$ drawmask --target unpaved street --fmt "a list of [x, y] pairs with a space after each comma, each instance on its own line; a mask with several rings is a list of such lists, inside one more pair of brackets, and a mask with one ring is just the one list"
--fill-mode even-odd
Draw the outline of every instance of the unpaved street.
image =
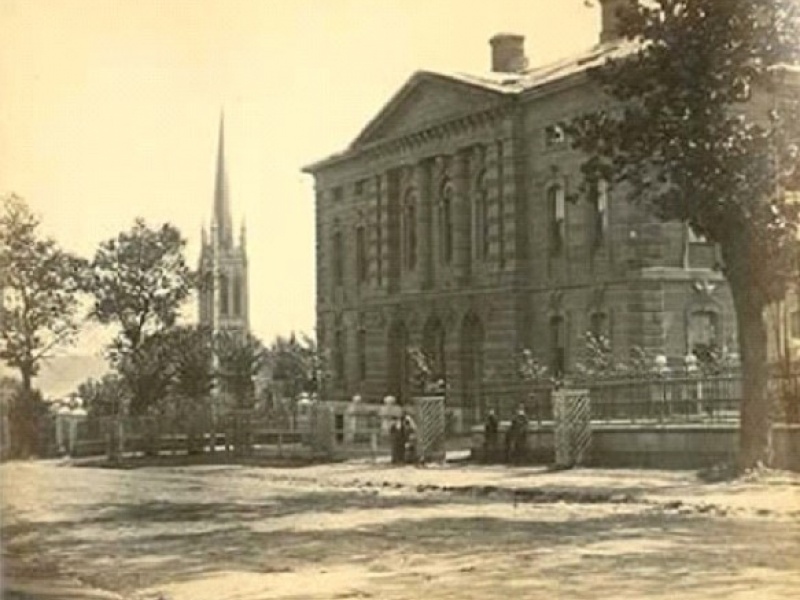
[[699, 484], [688, 474], [605, 472], [542, 473], [493, 467], [399, 468], [377, 465], [341, 465], [286, 469], [225, 466], [119, 470], [80, 468], [53, 462], [2, 465], [4, 583], [8, 598], [36, 598], [12, 594], [9, 590], [36, 590], [37, 579], [68, 577], [96, 597], [186, 600], [234, 600], [337, 598], [421, 599], [536, 598], [598, 599], [603, 598], [797, 598], [800, 593], [800, 480], [789, 475], [777, 481], [746, 484]]

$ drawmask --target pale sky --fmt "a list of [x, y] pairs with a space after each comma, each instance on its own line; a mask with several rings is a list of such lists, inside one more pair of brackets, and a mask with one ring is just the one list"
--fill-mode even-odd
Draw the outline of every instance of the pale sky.
[[[488, 38], [501, 31], [525, 34], [527, 53], [532, 67], [584, 49], [597, 41], [600, 8], [588, 8], [579, 0], [0, 0], [0, 194], [14, 192], [24, 197], [41, 217], [45, 231], [71, 250], [90, 258], [99, 243], [130, 227], [138, 215], [153, 224], [171, 220], [188, 240], [187, 253], [192, 267], [197, 263], [201, 225], [211, 219], [218, 113], [224, 107], [228, 173], [235, 224], [246, 218], [249, 236], [251, 321], [253, 332], [267, 342], [292, 330], [314, 332], [314, 248], [313, 181], [299, 171], [303, 166], [344, 148], [416, 69], [486, 72], [490, 63]], [[90, 332], [72, 353], [97, 346], [103, 337]]]

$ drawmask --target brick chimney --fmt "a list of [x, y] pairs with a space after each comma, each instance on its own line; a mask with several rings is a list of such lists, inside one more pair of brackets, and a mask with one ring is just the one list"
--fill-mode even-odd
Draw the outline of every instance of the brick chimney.
[[619, 40], [622, 36], [620, 32], [620, 19], [619, 14], [629, 0], [599, 0], [601, 7], [601, 25], [600, 42], [603, 43]]
[[494, 36], [490, 39], [492, 64], [492, 71], [502, 73], [522, 73], [527, 67], [528, 63], [524, 49], [524, 36], [516, 34], [506, 33], [501, 33]]

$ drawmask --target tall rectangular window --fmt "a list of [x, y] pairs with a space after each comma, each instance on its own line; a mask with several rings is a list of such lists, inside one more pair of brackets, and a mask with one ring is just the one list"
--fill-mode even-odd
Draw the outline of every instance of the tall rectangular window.
[[551, 185], [547, 191], [547, 199], [550, 222], [550, 230], [549, 234], [551, 254], [557, 255], [562, 253], [565, 242], [565, 220], [566, 214], [565, 197], [564, 188], [560, 185]]
[[381, 179], [379, 175], [376, 179], [376, 214], [375, 218], [376, 236], [376, 247], [375, 251], [376, 257], [376, 278], [378, 286], [382, 286], [383, 274], [383, 205]]
[[443, 187], [440, 208], [440, 216], [441, 232], [440, 236], [441, 242], [441, 259], [444, 264], [450, 264], [453, 257], [453, 191], [451, 185], [447, 184]]
[[409, 270], [414, 270], [417, 259], [417, 227], [416, 200], [414, 194], [409, 194], [406, 200], [403, 217], [404, 243], [406, 268]]
[[343, 284], [344, 275], [343, 252], [343, 240], [341, 231], [336, 231], [333, 235], [333, 273], [334, 285], [339, 286]]
[[592, 231], [593, 239], [592, 241], [595, 248], [602, 246], [606, 239], [608, 228], [608, 207], [609, 203], [608, 194], [608, 183], [604, 180], [600, 180], [593, 185], [592, 193], [593, 223]]
[[594, 337], [602, 337], [609, 338], [608, 318], [606, 314], [601, 312], [596, 312], [591, 314], [590, 319], [590, 330]]
[[566, 365], [566, 348], [565, 321], [563, 317], [557, 316], [550, 319], [551, 359], [551, 369], [554, 376], [561, 377], [565, 373]]
[[339, 384], [343, 385], [345, 381], [345, 355], [346, 351], [344, 333], [341, 329], [336, 329], [334, 336], [334, 350], [333, 363], [334, 377]]
[[360, 329], [357, 335], [358, 368], [359, 375], [359, 379], [362, 383], [366, 379], [367, 375], [367, 346], [366, 339], [367, 337], [366, 330]]
[[357, 227], [356, 232], [356, 268], [359, 282], [362, 283], [367, 280], [368, 265], [366, 253], [366, 234], [365, 227], [362, 225]]

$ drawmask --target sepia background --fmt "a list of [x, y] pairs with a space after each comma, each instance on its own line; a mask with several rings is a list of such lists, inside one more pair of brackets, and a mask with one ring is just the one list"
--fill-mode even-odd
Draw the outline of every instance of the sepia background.
[[[489, 72], [489, 38], [500, 30], [524, 34], [531, 65], [542, 64], [592, 46], [599, 30], [599, 11], [582, 0], [494, 0], [490, 2], [434, 0], [0, 0], [0, 192], [21, 194], [43, 219], [43, 229], [68, 249], [89, 257], [100, 242], [128, 228], [138, 215], [152, 223], [172, 221], [188, 239], [188, 255], [193, 264], [198, 258], [201, 227], [210, 219], [219, 113], [224, 108], [228, 175], [236, 229], [243, 218], [247, 220], [252, 331], [266, 341], [291, 330], [314, 331], [314, 261], [313, 183], [299, 168], [345, 147], [415, 70]], [[98, 354], [110, 336], [95, 326], [87, 328], [78, 345], [64, 352], [77, 355]], [[185, 316], [193, 320], [195, 307], [191, 302]]]

